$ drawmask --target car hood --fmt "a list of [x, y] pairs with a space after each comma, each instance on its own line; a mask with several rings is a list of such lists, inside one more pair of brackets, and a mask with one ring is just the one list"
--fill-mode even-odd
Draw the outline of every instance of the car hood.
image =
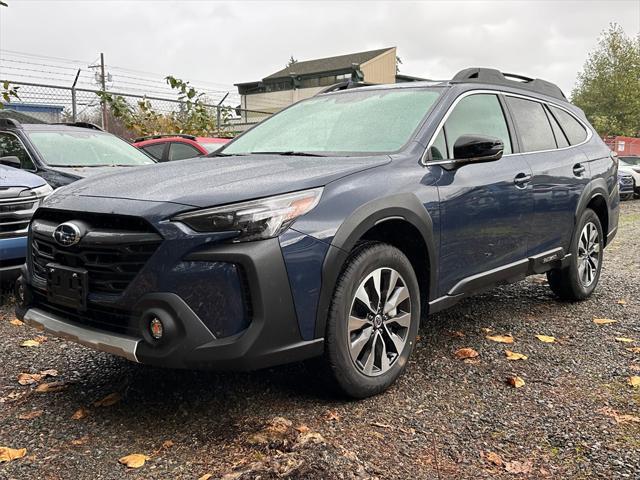
[[105, 173], [113, 172], [115, 170], [135, 168], [138, 167], [132, 167], [114, 166], [92, 167], [60, 167], [52, 166], [51, 169], [61, 173], [79, 178], [85, 178], [100, 174]]
[[169, 202], [198, 207], [212, 206], [321, 186], [350, 174], [385, 164], [391, 161], [387, 155], [364, 157], [305, 157], [270, 155], [251, 155], [234, 157], [204, 157], [126, 169], [117, 169], [91, 179], [81, 180], [64, 188], [65, 195], [114, 198], [160, 202]]
[[0, 188], [16, 187], [35, 188], [44, 185], [46, 182], [40, 177], [31, 173], [16, 168], [0, 165]]

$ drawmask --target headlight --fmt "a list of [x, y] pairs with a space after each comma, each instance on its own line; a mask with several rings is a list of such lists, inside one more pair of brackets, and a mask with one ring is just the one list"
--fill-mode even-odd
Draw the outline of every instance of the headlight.
[[42, 185], [42, 186], [32, 189], [25, 190], [20, 193], [19, 197], [32, 197], [37, 200], [37, 205], [41, 204], [44, 199], [54, 191], [51, 186], [47, 184]]
[[192, 229], [199, 232], [236, 232], [237, 236], [232, 241], [239, 242], [270, 238], [278, 235], [287, 229], [293, 222], [297, 218], [313, 209], [319, 202], [323, 189], [317, 188], [308, 190], [223, 206], [195, 211], [176, 216], [171, 220], [183, 223]]

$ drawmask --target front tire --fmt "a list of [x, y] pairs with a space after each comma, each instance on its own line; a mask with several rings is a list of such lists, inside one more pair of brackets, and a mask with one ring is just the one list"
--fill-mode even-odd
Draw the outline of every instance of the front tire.
[[334, 294], [327, 321], [325, 359], [329, 369], [329, 374], [337, 387], [346, 395], [356, 398], [363, 398], [380, 393], [390, 386], [403, 372], [415, 343], [420, 317], [420, 296], [417, 278], [409, 260], [399, 249], [385, 243], [370, 243], [357, 248], [347, 261], [346, 266], [339, 278]]
[[590, 296], [596, 287], [600, 276], [603, 258], [604, 238], [602, 227], [599, 218], [592, 209], [585, 209], [577, 225], [570, 251], [571, 255], [569, 266], [563, 269], [555, 269], [548, 272], [547, 276], [551, 289], [560, 299], [572, 301], [584, 300]]

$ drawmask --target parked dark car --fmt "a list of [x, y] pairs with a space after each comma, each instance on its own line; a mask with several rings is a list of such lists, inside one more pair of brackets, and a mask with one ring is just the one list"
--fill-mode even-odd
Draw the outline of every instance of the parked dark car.
[[15, 279], [18, 275], [20, 268], [25, 262], [27, 247], [27, 238], [28, 226], [33, 214], [45, 197], [52, 192], [52, 188], [41, 178], [33, 174], [14, 168], [0, 165], [0, 285]]
[[22, 124], [12, 119], [0, 119], [0, 163], [34, 173], [44, 179], [55, 189], [82, 178], [106, 171], [112, 171], [114, 167], [127, 167], [154, 164], [155, 160], [116, 136], [103, 131], [95, 125], [80, 122], [72, 124]]
[[323, 355], [328, 377], [349, 396], [364, 397], [384, 391], [406, 368], [423, 314], [438, 312], [481, 290], [546, 272], [551, 288], [559, 298], [574, 301], [589, 297], [598, 283], [605, 248], [617, 232], [619, 203], [616, 160], [579, 110], [568, 102], [558, 87], [544, 80], [508, 77], [496, 70], [474, 68], [461, 71], [451, 81], [410, 83], [346, 89], [318, 95], [283, 110], [226, 145], [213, 157], [141, 167], [135, 174], [123, 171], [77, 182], [51, 195], [32, 220], [30, 257], [17, 290], [19, 318], [48, 332], [138, 362], [170, 367], [252, 369]]
[[157, 135], [142, 137], [135, 139], [132, 145], [142, 150], [159, 162], [173, 161], [187, 159], [209, 154], [221, 148], [225, 144], [229, 142], [230, 139], [214, 137], [197, 137], [192, 135], [178, 134], [170, 135]]
[[621, 200], [629, 200], [634, 197], [635, 189], [634, 179], [632, 174], [619, 170], [618, 173], [619, 191]]

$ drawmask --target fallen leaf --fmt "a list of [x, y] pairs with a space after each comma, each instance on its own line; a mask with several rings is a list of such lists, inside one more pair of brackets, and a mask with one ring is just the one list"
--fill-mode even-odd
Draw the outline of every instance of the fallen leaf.
[[483, 327], [481, 330], [485, 333], [489, 333], [492, 332], [492, 329], [487, 327]]
[[43, 411], [41, 410], [33, 410], [33, 411], [21, 414], [18, 418], [22, 420], [31, 420], [36, 418], [42, 415]]
[[300, 433], [306, 433], [310, 431], [310, 429], [308, 426], [304, 425], [300, 425], [300, 426], [294, 428]]
[[622, 343], [633, 343], [634, 341], [633, 339], [624, 337], [615, 337], [615, 340]]
[[165, 440], [164, 442], [163, 440], [162, 447], [163, 449], [167, 449], [172, 447], [174, 446], [174, 442], [171, 440]]
[[59, 381], [61, 382], [56, 382], [42, 383], [36, 387], [35, 391], [39, 393], [50, 393], [62, 391], [68, 387], [67, 383]]
[[510, 473], [518, 474], [522, 473], [524, 474], [531, 473], [533, 464], [531, 460], [523, 462], [517, 461], [513, 461], [505, 463], [505, 470]]
[[17, 459], [24, 457], [26, 454], [26, 448], [16, 449], [5, 447], [0, 447], [0, 463], [8, 462]]
[[132, 454], [122, 457], [118, 460], [121, 464], [125, 465], [129, 468], [133, 468], [136, 469], [142, 467], [145, 463], [145, 462], [151, 458], [143, 454]]
[[487, 335], [486, 338], [495, 342], [502, 343], [510, 344], [514, 343], [514, 339], [512, 336], [508, 335]]
[[554, 343], [556, 339], [552, 336], [542, 335], [535, 335], [541, 342], [548, 343]]
[[597, 412], [609, 417], [613, 418], [617, 423], [628, 423], [626, 422], [640, 423], [640, 418], [632, 415], [626, 414], [622, 414], [613, 409], [609, 407], [604, 407], [596, 411]]
[[634, 364], [630, 364], [629, 367], [629, 369], [633, 371], [640, 372], [640, 365]]
[[26, 340], [19, 345], [22, 347], [38, 347], [42, 344], [41, 343], [35, 340]]
[[57, 370], [53, 369], [48, 369], [40, 372], [40, 376], [41, 375], [44, 377], [56, 377], [60, 374], [59, 373]]
[[461, 348], [457, 350], [454, 353], [455, 358], [460, 359], [467, 359], [476, 357], [479, 355], [477, 351], [471, 348]]
[[93, 405], [96, 407], [106, 407], [114, 405], [120, 401], [121, 400], [121, 396], [118, 392], [114, 392], [110, 394], [99, 400], [95, 401]]
[[485, 458], [490, 462], [497, 466], [501, 467], [505, 464], [501, 458], [497, 453], [493, 452], [488, 452], [485, 454]]
[[450, 334], [451, 336], [461, 338], [465, 336], [464, 332], [460, 331], [454, 331], [450, 332]]
[[629, 385], [635, 388], [636, 388], [640, 387], [640, 376], [630, 376], [628, 380]]
[[519, 353], [514, 352], [510, 350], [505, 350], [505, 355], [508, 360], [527, 360], [528, 358], [526, 355]]
[[340, 419], [339, 414], [334, 410], [327, 410], [325, 413], [325, 418], [330, 421], [339, 421]]
[[627, 303], [625, 299], [621, 299], [616, 302], [620, 305], [626, 305]]
[[28, 385], [38, 383], [44, 377], [40, 374], [39, 374], [20, 373], [17, 378], [19, 384], [22, 385]]
[[507, 383], [508, 383], [515, 388], [520, 388], [524, 386], [525, 382], [522, 378], [518, 376], [513, 376], [515, 377], [510, 377], [507, 379]]
[[35, 341], [41, 344], [47, 341], [49, 339], [45, 336], [43, 336], [41, 335], [34, 338]]
[[16, 326], [20, 326], [24, 325], [24, 322], [16, 318], [15, 318], [8, 322], [12, 325]]
[[631, 351], [633, 353], [635, 353], [640, 354], [640, 347], [627, 347], [626, 350]]
[[78, 420], [86, 418], [88, 416], [88, 412], [84, 407], [80, 407], [79, 409], [75, 411], [71, 418], [74, 420]]
[[89, 438], [88, 436], [83, 436], [83, 437], [76, 439], [71, 440], [71, 442], [73, 445], [78, 446], [86, 444], [88, 442]]
[[594, 318], [593, 321], [595, 324], [600, 325], [606, 325], [610, 324], [617, 323], [617, 320], [610, 319], [606, 318]]
[[213, 475], [208, 473], [207, 473], [198, 478], [198, 480], [207, 480], [211, 479]]

